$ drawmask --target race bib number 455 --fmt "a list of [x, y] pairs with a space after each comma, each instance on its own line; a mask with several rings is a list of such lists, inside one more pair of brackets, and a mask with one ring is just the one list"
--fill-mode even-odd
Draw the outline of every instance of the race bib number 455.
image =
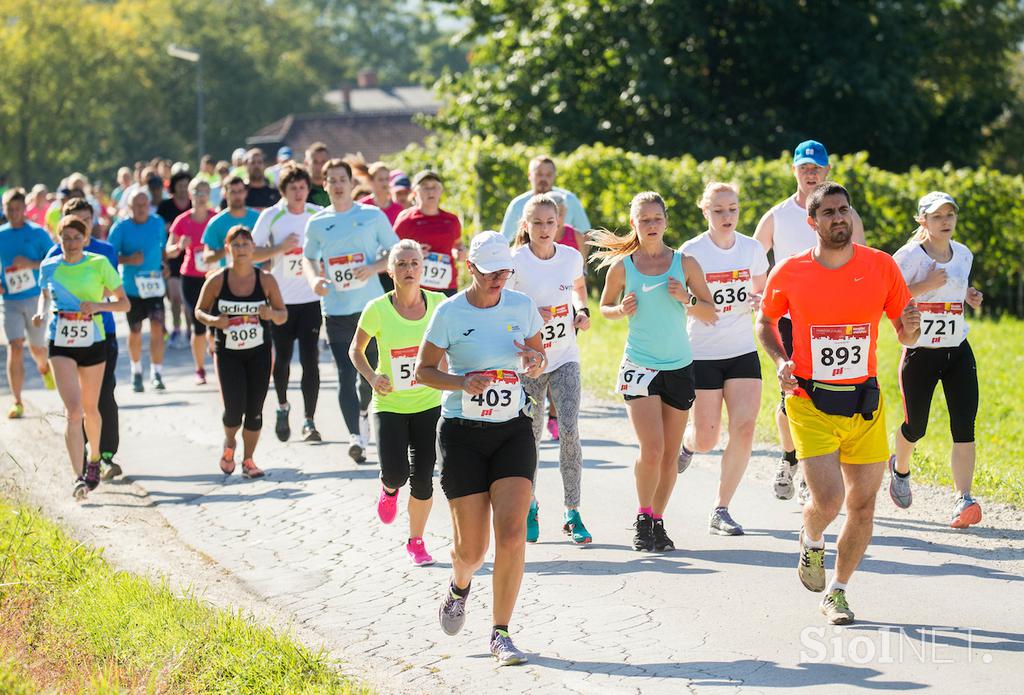
[[960, 302], [936, 302], [934, 303], [918, 303], [918, 307], [921, 313], [921, 332], [920, 337], [915, 347], [937, 348], [942, 347], [957, 347], [963, 340], [963, 334], [966, 328], [966, 323], [964, 317], [964, 305]]
[[717, 312], [722, 313], [747, 314], [751, 312], [751, 307], [749, 302], [751, 293], [751, 275], [749, 269], [743, 269], [730, 271], [707, 273], [706, 278]]
[[362, 288], [367, 284], [368, 279], [360, 279], [356, 277], [355, 270], [367, 264], [364, 254], [358, 253], [340, 256], [328, 258], [328, 275], [336, 291], [347, 291]]
[[868, 376], [868, 361], [870, 345], [870, 324], [810, 326], [812, 366], [812, 380], [829, 381], [862, 378]]
[[95, 324], [91, 315], [78, 312], [58, 312], [55, 330], [54, 345], [58, 347], [89, 347], [95, 342], [94, 338]]
[[511, 370], [490, 370], [469, 373], [490, 376], [491, 382], [483, 393], [472, 395], [463, 390], [462, 403], [463, 418], [471, 419], [504, 422], [515, 417], [520, 409], [522, 387], [518, 374]]

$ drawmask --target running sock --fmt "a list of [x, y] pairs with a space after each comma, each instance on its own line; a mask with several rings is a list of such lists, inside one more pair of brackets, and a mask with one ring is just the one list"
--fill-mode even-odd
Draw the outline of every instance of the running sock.
[[691, 451], [683, 444], [681, 448], [682, 448], [683, 453], [684, 453], [688, 456], [693, 456], [695, 452]]
[[492, 636], [496, 635], [500, 635], [504, 637], [509, 637], [508, 629], [508, 625], [494, 625], [492, 628]]
[[715, 512], [723, 511], [727, 511], [727, 507], [725, 506], [719, 506], [714, 509]]
[[798, 462], [795, 450], [784, 452], [783, 458], [792, 466], [797, 466]]
[[466, 598], [470, 591], [471, 584], [460, 590], [455, 584], [453, 580], [450, 584], [450, 591], [452, 596], [456, 598]]
[[811, 539], [804, 529], [804, 544], [807, 548], [816, 549], [820, 550], [825, 548], [824, 537], [816, 541]]
[[287, 403], [279, 404], [278, 409], [280, 411], [286, 412], [290, 412], [290, 404], [286, 402]]
[[652, 517], [654, 521], [661, 520], [663, 519], [663, 515], [659, 514], [653, 514], [652, 512]]
[[131, 361], [131, 372], [133, 376], [137, 374], [141, 375], [143, 370], [142, 369], [142, 365], [141, 361], [135, 362], [137, 361]]
[[645, 514], [649, 516], [653, 516], [653, 509], [650, 507], [640, 507], [638, 511], [638, 514]]
[[839, 582], [835, 579], [833, 579], [828, 586], [826, 593], [830, 593], [835, 590], [841, 590], [845, 592], [847, 585], [846, 583]]
[[161, 375], [162, 365], [155, 364], [151, 364], [150, 375], [151, 378], [155, 378]]

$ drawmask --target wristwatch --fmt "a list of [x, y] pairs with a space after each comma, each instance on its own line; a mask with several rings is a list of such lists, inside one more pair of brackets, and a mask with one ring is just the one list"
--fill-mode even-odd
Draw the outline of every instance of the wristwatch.
[[585, 315], [589, 318], [591, 314], [588, 307], [584, 307], [577, 310], [577, 313]]
[[689, 305], [691, 306], [695, 306], [697, 305], [699, 300], [696, 296], [691, 294], [690, 296]]

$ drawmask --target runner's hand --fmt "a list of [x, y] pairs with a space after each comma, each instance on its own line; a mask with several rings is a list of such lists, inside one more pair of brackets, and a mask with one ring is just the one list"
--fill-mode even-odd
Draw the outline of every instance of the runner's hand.
[[748, 300], [749, 306], [755, 311], [759, 309], [762, 298], [762, 294], [750, 294]]
[[537, 307], [542, 320], [546, 323], [551, 320], [552, 316], [551, 308], [547, 306]]
[[259, 305], [258, 314], [261, 320], [266, 321], [271, 320], [273, 313], [272, 307], [268, 304]]
[[623, 315], [629, 317], [633, 316], [636, 312], [637, 306], [637, 300], [635, 292], [631, 292], [625, 296], [619, 306], [620, 309]]
[[928, 273], [926, 276], [925, 281], [932, 290], [940, 288], [945, 285], [947, 278], [946, 270], [937, 267], [937, 263], [933, 261]]
[[577, 313], [573, 321], [574, 328], [578, 330], [585, 331], [589, 329], [590, 325], [590, 317], [584, 313]]
[[15, 256], [10, 265], [16, 267], [24, 267], [29, 265], [33, 262], [31, 260], [21, 255]]
[[424, 243], [420, 243], [421, 250], [424, 255], [428, 254], [430, 251], [431, 246], [428, 244]]
[[542, 373], [546, 362], [545, 357], [542, 353], [535, 350], [518, 341], [514, 341], [514, 345], [519, 349], [518, 355], [521, 361], [523, 371], [532, 378], [535, 378]]
[[912, 333], [918, 331], [921, 325], [921, 314], [915, 301], [912, 299], [904, 309], [901, 315], [902, 326], [908, 331]]
[[293, 233], [287, 236], [282, 242], [282, 250], [286, 253], [298, 247], [299, 245], [299, 239], [298, 235]]
[[320, 278], [313, 287], [314, 293], [321, 297], [329, 295], [330, 286], [330, 282], [325, 278]]
[[211, 326], [222, 330], [226, 330], [230, 324], [230, 316], [223, 314], [219, 315]]
[[668, 278], [667, 287], [669, 295], [684, 305], [689, 305], [690, 301], [691, 301], [689, 292], [686, 289], [685, 285], [676, 278]]
[[387, 395], [393, 391], [393, 387], [389, 378], [383, 374], [377, 374], [371, 384], [372, 388], [381, 395]]
[[375, 274], [373, 270], [367, 265], [362, 265], [364, 266], [359, 266], [354, 269], [353, 272], [354, 277], [359, 280], [365, 280], [370, 278]]
[[979, 309], [983, 301], [984, 296], [982, 292], [972, 287], [968, 287], [966, 297], [966, 302], [972, 309], [977, 310]]
[[127, 265], [141, 265], [144, 260], [144, 254], [140, 251], [130, 255], [126, 257]]
[[484, 393], [491, 381], [489, 377], [481, 374], [470, 374], [463, 378], [462, 390], [472, 395], [478, 395]]
[[791, 361], [786, 361], [777, 369], [777, 374], [780, 385], [783, 391], [787, 393], [793, 393], [798, 386], [798, 382], [793, 374], [796, 365]]
[[42, 326], [45, 320], [45, 316], [42, 314], [36, 313], [38, 314], [33, 315], [31, 320], [34, 327], [38, 328]]
[[90, 315], [102, 310], [102, 303], [84, 301], [79, 304], [79, 313]]

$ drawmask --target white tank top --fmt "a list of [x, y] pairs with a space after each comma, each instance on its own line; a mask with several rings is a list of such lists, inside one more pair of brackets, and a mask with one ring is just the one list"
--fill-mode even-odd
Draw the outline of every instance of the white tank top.
[[803, 252], [816, 245], [817, 239], [815, 231], [807, 222], [807, 210], [796, 203], [795, 194], [772, 208], [774, 261], [776, 265], [787, 258]]

